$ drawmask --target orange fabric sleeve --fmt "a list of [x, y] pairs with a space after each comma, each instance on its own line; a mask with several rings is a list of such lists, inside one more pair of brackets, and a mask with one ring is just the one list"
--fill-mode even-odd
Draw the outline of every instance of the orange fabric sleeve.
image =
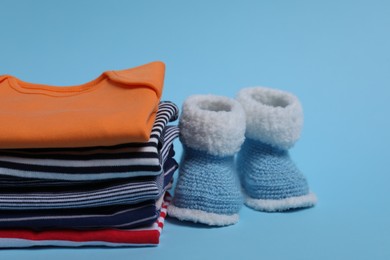
[[148, 64], [130, 69], [118, 71], [107, 71], [96, 79], [82, 85], [67, 87], [58, 87], [24, 82], [12, 76], [0, 76], [0, 149], [11, 148], [54, 148], [100, 146], [106, 146], [132, 142], [143, 142], [148, 141], [162, 93], [165, 69], [165, 65], [161, 62], [153, 62]]

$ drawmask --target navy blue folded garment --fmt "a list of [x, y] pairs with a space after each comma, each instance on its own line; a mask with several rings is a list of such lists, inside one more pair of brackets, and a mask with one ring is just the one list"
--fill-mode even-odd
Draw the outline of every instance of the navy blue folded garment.
[[74, 211], [70, 210], [43, 211], [33, 212], [22, 212], [18, 211], [0, 212], [0, 229], [31, 229], [35, 230], [56, 229], [95, 229], [110, 228], [125, 229], [132, 228], [153, 223], [158, 218], [160, 206], [159, 201], [146, 201], [139, 204], [106, 207], [92, 208]]
[[35, 149], [4, 149], [0, 150], [0, 187], [13, 186], [13, 179], [6, 178], [11, 176], [20, 178], [76, 181], [91, 181], [142, 176], [157, 176], [163, 172], [162, 154], [167, 153], [170, 146], [177, 135], [168, 135], [164, 133], [168, 123], [177, 119], [178, 113], [178, 109], [176, 105], [171, 102], [160, 102], [158, 110], [149, 141], [144, 143], [131, 143], [105, 147], [59, 148]]
[[72, 208], [67, 208], [44, 210], [0, 210], [0, 229], [32, 229], [36, 230], [55, 229], [95, 229], [110, 228], [127, 229], [151, 224], [158, 218], [163, 196], [166, 190], [170, 188], [173, 175], [178, 165], [172, 157], [166, 165], [166, 171], [163, 175], [164, 177], [163, 188], [158, 198], [154, 200], [148, 200], [135, 204], [116, 205], [76, 209]]

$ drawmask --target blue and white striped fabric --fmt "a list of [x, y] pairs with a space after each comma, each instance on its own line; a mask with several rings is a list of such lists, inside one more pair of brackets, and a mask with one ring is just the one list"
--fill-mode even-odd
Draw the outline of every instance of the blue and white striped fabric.
[[[26, 210], [61, 209], [100, 207], [114, 205], [134, 204], [150, 200], [154, 200], [161, 196], [164, 190], [178, 166], [177, 162], [173, 159], [174, 153], [172, 145], [169, 154], [164, 154], [164, 173], [157, 176], [147, 176], [107, 181], [94, 183], [88, 182], [79, 182], [74, 185], [56, 186], [30, 187], [18, 188], [14, 187], [10, 188], [2, 188], [0, 191], [0, 222], [2, 214], [9, 210], [22, 211], [26, 214]], [[172, 128], [167, 131], [175, 129]]]
[[[168, 131], [162, 139], [163, 132], [166, 127], [168, 122], [176, 120], [178, 115], [178, 109], [176, 105], [171, 102], [160, 102], [156, 118], [149, 141], [144, 143], [130, 143], [107, 147], [60, 148], [36, 149], [6, 149], [0, 150], [0, 187], [14, 186], [16, 180], [8, 177], [10, 176], [22, 178], [35, 179], [60, 180], [75, 181], [91, 181], [142, 176], [157, 176], [163, 172], [163, 166], [162, 162], [163, 154], [169, 152], [169, 148], [173, 141], [177, 136], [174, 131], [168, 133]], [[36, 184], [34, 181], [29, 184]], [[164, 144], [161, 142], [164, 138]]]
[[172, 177], [178, 166], [175, 160], [172, 158], [167, 161], [166, 167], [168, 168], [164, 174], [164, 183], [159, 195], [153, 199], [146, 200], [136, 204], [131, 204], [115, 205], [99, 207], [73, 209], [75, 208], [64, 208], [44, 210], [0, 210], [0, 229], [17, 229], [22, 228], [39, 230], [50, 229], [88, 229], [115, 228], [126, 229], [151, 224], [158, 218], [164, 192], [172, 187]]
[[164, 189], [164, 193], [156, 200], [149, 200], [136, 204], [80, 209], [37, 210], [29, 211], [0, 211], [0, 229], [31, 229], [36, 230], [63, 229], [89, 229], [89, 230], [106, 228], [125, 229], [133, 228], [153, 224], [159, 216], [163, 197], [169, 186]]

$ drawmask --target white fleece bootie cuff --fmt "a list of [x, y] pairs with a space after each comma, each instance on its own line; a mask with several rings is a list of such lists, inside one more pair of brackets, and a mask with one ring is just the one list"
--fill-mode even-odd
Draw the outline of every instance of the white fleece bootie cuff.
[[204, 151], [212, 155], [219, 156], [226, 156], [233, 155], [238, 152], [245, 138], [245, 113], [240, 104], [236, 100], [225, 97], [212, 95], [193, 95], [185, 100], [182, 111], [179, 123], [180, 131], [180, 140], [187, 146], [197, 150]]
[[241, 104], [246, 113], [246, 137], [283, 149], [290, 149], [298, 139], [299, 139], [303, 122], [303, 111], [300, 103], [297, 97], [290, 93], [280, 90], [263, 87], [251, 87], [240, 90], [236, 98]]

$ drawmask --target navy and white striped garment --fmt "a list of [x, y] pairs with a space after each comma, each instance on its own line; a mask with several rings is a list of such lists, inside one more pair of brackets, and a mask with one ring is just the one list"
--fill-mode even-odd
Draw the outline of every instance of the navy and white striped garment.
[[151, 224], [158, 218], [163, 196], [167, 190], [171, 188], [173, 175], [178, 166], [175, 160], [171, 157], [171, 162], [166, 165], [171, 165], [164, 174], [164, 185], [158, 197], [153, 200], [148, 200], [135, 204], [113, 205], [109, 206], [86, 208], [66, 208], [52, 209], [22, 210], [0, 210], [0, 229], [17, 229], [22, 228], [39, 230], [48, 229], [93, 229], [110, 228], [127, 229]]
[[27, 211], [0, 211], [0, 229], [31, 229], [36, 230], [59, 229], [98, 229], [107, 228], [126, 229], [149, 225], [155, 222], [159, 215], [162, 201], [163, 194], [158, 201], [150, 200], [137, 204], [81, 209], [76, 210], [72, 209]]
[[178, 166], [177, 162], [173, 159], [174, 153], [173, 148], [171, 148], [168, 158], [164, 159], [164, 173], [157, 176], [147, 176], [123, 179], [116, 179], [108, 181], [95, 183], [91, 182], [78, 183], [72, 186], [67, 185], [63, 186], [53, 186], [39, 187], [9, 188], [2, 188], [0, 191], [0, 212], [5, 212], [5, 210], [27, 210], [50, 209], [62, 209], [77, 208], [98, 207], [111, 205], [134, 204], [144, 201], [150, 200], [154, 200], [160, 197]]
[[[159, 104], [159, 107], [149, 141], [144, 143], [131, 143], [105, 147], [62, 148], [32, 149], [6, 149], [0, 150], [0, 177], [10, 176], [34, 179], [66, 180], [71, 181], [100, 180], [141, 176], [156, 176], [162, 173], [162, 154], [167, 153], [171, 144], [177, 135], [173, 134], [164, 136], [165, 145], [162, 145], [162, 134], [168, 122], [176, 120], [178, 116], [178, 108], [174, 103], [166, 101]], [[7, 185], [8, 178], [0, 178], [0, 186]]]

